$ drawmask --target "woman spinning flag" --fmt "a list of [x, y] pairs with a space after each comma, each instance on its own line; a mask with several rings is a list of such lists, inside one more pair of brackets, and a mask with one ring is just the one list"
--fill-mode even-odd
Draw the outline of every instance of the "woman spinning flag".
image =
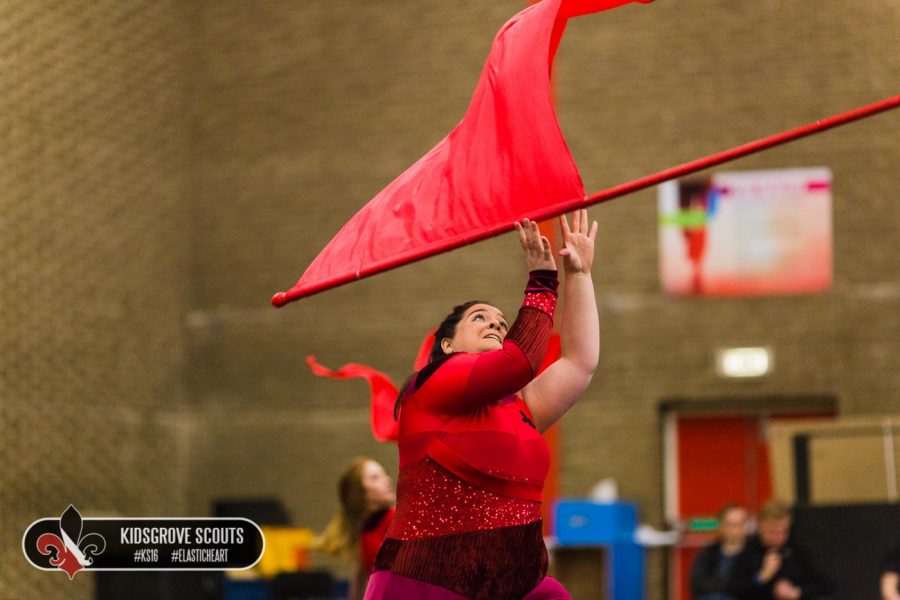
[[398, 397], [400, 465], [397, 512], [378, 554], [365, 598], [370, 599], [564, 599], [570, 597], [558, 582], [547, 576], [547, 554], [542, 537], [541, 496], [550, 458], [543, 434], [583, 395], [598, 362], [599, 326], [591, 272], [597, 223], [589, 227], [586, 210], [575, 212], [571, 230], [565, 217], [559, 218], [564, 246], [560, 252], [565, 272], [564, 293], [566, 301], [560, 327], [561, 357], [536, 378], [550, 336], [557, 299], [557, 268], [548, 240], [540, 235], [537, 224], [527, 219], [516, 225], [529, 274], [522, 305], [512, 325], [498, 308], [486, 302], [470, 301], [455, 307], [436, 330], [428, 365], [412, 376]]

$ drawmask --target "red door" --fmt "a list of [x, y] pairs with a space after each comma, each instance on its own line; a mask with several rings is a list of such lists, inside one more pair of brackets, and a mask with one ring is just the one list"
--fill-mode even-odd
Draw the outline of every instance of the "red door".
[[717, 512], [725, 503], [738, 503], [746, 506], [752, 515], [765, 502], [771, 498], [773, 489], [768, 444], [765, 434], [767, 422], [803, 418], [832, 417], [834, 413], [818, 411], [786, 414], [753, 414], [707, 415], [670, 413], [667, 417], [668, 437], [666, 444], [668, 470], [667, 475], [667, 512], [670, 518], [680, 523], [684, 534], [671, 556], [670, 583], [671, 597], [675, 600], [690, 600], [689, 575], [692, 562], [699, 550], [714, 539]]

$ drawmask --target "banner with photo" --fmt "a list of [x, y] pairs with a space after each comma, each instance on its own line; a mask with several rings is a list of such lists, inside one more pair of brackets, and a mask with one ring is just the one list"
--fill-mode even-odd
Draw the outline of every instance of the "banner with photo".
[[831, 171], [826, 168], [793, 169], [717, 173], [707, 177], [666, 182], [659, 187], [659, 251], [661, 284], [666, 293], [683, 296], [744, 296], [817, 293], [829, 290], [832, 282], [832, 218]]

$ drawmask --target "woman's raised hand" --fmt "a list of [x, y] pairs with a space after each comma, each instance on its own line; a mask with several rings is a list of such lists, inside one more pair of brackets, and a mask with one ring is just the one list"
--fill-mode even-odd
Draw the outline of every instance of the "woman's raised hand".
[[526, 265], [529, 272], [536, 270], [558, 270], [553, 256], [549, 239], [541, 235], [537, 223], [526, 218], [521, 223], [516, 221], [515, 225], [522, 248], [525, 254]]
[[589, 274], [591, 269], [594, 255], [594, 244], [598, 226], [597, 220], [593, 222], [588, 233], [588, 218], [586, 209], [580, 209], [573, 213], [571, 230], [566, 215], [560, 215], [560, 225], [563, 237], [564, 246], [559, 253], [563, 258], [564, 269], [567, 274], [574, 274], [578, 273]]

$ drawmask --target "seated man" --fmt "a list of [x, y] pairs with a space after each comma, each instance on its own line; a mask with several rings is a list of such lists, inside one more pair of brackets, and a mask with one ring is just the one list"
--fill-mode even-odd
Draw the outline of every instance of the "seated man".
[[800, 550], [790, 542], [789, 538], [792, 516], [789, 507], [776, 499], [763, 505], [759, 515], [758, 534], [749, 540], [745, 549], [737, 558], [728, 592], [742, 600], [812, 600], [826, 598], [826, 584], [811, 571]]
[[745, 508], [736, 504], [727, 504], [720, 509], [718, 516], [719, 524], [717, 541], [704, 548], [697, 556], [692, 566], [690, 580], [692, 597], [696, 600], [733, 600], [733, 596], [727, 593], [729, 581], [738, 555], [744, 548], [747, 536], [747, 525], [748, 515]]

